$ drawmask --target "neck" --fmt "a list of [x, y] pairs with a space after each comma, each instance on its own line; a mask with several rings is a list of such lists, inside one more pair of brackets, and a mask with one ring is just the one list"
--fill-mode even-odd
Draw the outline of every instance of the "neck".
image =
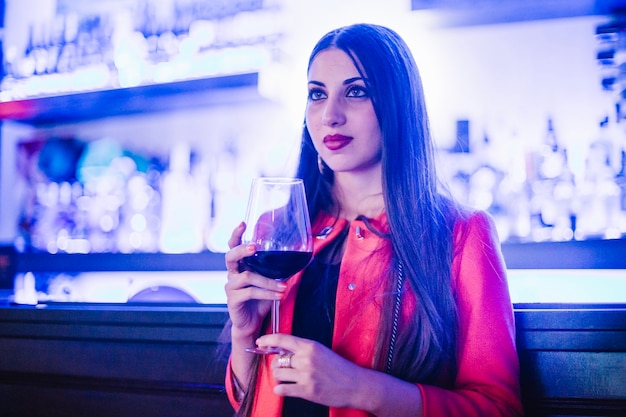
[[353, 220], [360, 215], [370, 218], [378, 216], [385, 210], [382, 189], [382, 182], [381, 171], [377, 170], [370, 175], [359, 175], [344, 173], [336, 173], [334, 182], [333, 193], [340, 209], [340, 216], [349, 220]]

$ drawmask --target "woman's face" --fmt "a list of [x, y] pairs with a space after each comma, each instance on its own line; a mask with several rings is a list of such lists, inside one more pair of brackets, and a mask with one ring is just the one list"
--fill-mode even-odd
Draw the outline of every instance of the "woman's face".
[[363, 79], [349, 56], [340, 49], [330, 48], [319, 53], [312, 62], [308, 74], [308, 101], [306, 111], [306, 124], [316, 150], [323, 160], [334, 172], [336, 176], [342, 173], [364, 173], [380, 168], [381, 160], [382, 137], [379, 125], [368, 90]]

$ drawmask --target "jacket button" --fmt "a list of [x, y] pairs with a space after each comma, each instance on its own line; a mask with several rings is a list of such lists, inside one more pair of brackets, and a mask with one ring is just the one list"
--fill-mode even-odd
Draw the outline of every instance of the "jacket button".
[[348, 286], [348, 290], [352, 291], [353, 290], [356, 288], [356, 284], [352, 283], [351, 282]]

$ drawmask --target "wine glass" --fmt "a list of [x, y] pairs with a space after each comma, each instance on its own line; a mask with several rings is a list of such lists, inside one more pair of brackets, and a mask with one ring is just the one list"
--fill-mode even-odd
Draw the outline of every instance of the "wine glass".
[[[244, 267], [261, 275], [280, 281], [285, 281], [307, 266], [312, 257], [313, 243], [310, 221], [303, 180], [296, 178], [258, 178], [253, 180], [250, 193], [245, 221], [247, 226], [242, 238], [242, 244], [253, 244], [257, 251], [251, 256], [243, 258]], [[274, 300], [271, 313], [272, 333], [279, 333], [279, 300]], [[275, 353], [284, 354], [286, 350], [276, 347], [245, 349], [253, 353], [264, 354]]]

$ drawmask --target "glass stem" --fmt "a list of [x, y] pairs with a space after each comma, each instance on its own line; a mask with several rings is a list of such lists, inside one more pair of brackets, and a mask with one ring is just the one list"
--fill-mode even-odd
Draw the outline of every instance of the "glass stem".
[[272, 310], [271, 314], [272, 322], [272, 333], [274, 334], [279, 333], [279, 313], [280, 301], [278, 300], [273, 300]]

